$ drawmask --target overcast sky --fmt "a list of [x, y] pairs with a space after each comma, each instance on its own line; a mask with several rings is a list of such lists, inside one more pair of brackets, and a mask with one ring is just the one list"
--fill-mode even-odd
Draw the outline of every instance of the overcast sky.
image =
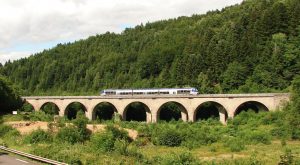
[[0, 0], [0, 63], [10, 60], [18, 59], [22, 57], [26, 57], [37, 52], [54, 47], [58, 43], [72, 42], [79, 39], [83, 39], [92, 35], [105, 33], [107, 31], [119, 33], [127, 27], [133, 27], [138, 24], [150, 22], [163, 19], [174, 18], [181, 16], [190, 16], [193, 14], [202, 14], [210, 10], [221, 9], [226, 6], [233, 5], [241, 2], [243, 0]]

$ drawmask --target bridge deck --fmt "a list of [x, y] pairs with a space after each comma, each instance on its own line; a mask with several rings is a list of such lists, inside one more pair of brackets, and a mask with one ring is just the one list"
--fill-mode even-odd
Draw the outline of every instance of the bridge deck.
[[124, 95], [104, 96], [24, 96], [21, 98], [26, 99], [124, 99], [128, 98], [129, 99], [136, 98], [140, 99], [147, 98], [147, 99], [151, 98], [155, 99], [156, 98], [191, 98], [189, 99], [198, 98], [241, 98], [248, 97], [246, 98], [253, 97], [265, 97], [284, 96], [288, 96], [291, 94], [287, 93], [257, 93], [253, 94], [209, 94], [189, 95]]

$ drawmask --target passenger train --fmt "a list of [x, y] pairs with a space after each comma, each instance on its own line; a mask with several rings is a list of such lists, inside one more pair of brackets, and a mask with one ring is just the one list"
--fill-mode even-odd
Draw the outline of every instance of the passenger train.
[[102, 96], [113, 95], [183, 95], [181, 94], [190, 95], [196, 95], [198, 94], [198, 90], [195, 88], [160, 88], [158, 89], [107, 89], [100, 92], [101, 97]]
[[104, 96], [111, 95], [179, 95], [183, 94], [188, 95], [196, 95], [198, 94], [198, 90], [195, 88], [161, 88], [159, 89], [107, 89], [100, 92], [100, 95]]

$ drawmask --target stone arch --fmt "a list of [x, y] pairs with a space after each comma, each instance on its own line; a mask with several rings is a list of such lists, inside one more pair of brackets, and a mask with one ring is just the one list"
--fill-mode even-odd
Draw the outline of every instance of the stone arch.
[[[169, 101], [164, 103], [158, 108], [157, 115], [157, 120], [161, 120], [170, 121], [172, 117], [173, 118], [176, 120], [182, 119], [183, 121], [187, 121], [188, 119], [188, 113], [186, 107], [180, 103], [175, 101]], [[173, 114], [168, 114], [168, 113], [172, 113]], [[171, 116], [168, 116], [169, 115]]]
[[[92, 120], [100, 119], [101, 120], [110, 120], [112, 119], [114, 114], [119, 112], [117, 110], [117, 109], [112, 103], [107, 101], [102, 101], [104, 102], [101, 102], [96, 105], [95, 106], [92, 110]], [[103, 107], [98, 107], [101, 106]]]
[[138, 101], [134, 101], [134, 102], [129, 103], [125, 108], [122, 115], [123, 120], [128, 121], [144, 121], [148, 122], [151, 121], [151, 113], [150, 109], [148, 105], [142, 102]]
[[221, 123], [225, 124], [228, 117], [228, 115], [227, 111], [223, 105], [215, 101], [207, 101], [202, 103], [195, 109], [194, 114], [194, 121], [200, 120], [204, 120], [215, 117], [219, 119]]
[[258, 101], [247, 101], [245, 102], [244, 102], [237, 107], [234, 112], [234, 116], [235, 116], [242, 112], [242, 111], [246, 111], [246, 112], [250, 109], [255, 111], [257, 113], [260, 111], [269, 111], [269, 108], [265, 105], [262, 103]]
[[[49, 101], [44, 103], [43, 103], [40, 108], [41, 111], [43, 111], [48, 114], [55, 115], [59, 115], [59, 112], [60, 110], [57, 104], [53, 102]], [[44, 110], [44, 109], [47, 105], [51, 105], [52, 106], [48, 108], [52, 108], [50, 109]]]
[[72, 101], [74, 102], [70, 102], [66, 107], [64, 111], [64, 116], [65, 116], [70, 120], [75, 119], [78, 111], [80, 111], [80, 110], [84, 112], [85, 114], [87, 111], [87, 109], [83, 103], [76, 101]]

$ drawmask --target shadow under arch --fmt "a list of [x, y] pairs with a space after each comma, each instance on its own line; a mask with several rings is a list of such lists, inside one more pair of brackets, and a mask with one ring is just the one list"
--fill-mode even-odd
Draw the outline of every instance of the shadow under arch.
[[132, 102], [128, 104], [125, 108], [122, 116], [124, 121], [149, 121], [149, 118], [151, 118], [151, 112], [148, 106], [142, 102], [136, 101], [137, 102]]
[[103, 120], [111, 120], [116, 112], [117, 114], [118, 112], [116, 108], [112, 103], [108, 102], [101, 102], [97, 104], [94, 108], [92, 114], [92, 120], [98, 120], [96, 119]]
[[247, 101], [243, 103], [238, 106], [234, 113], [234, 117], [235, 116], [244, 111], [247, 112], [248, 110], [252, 110], [256, 113], [261, 112], [261, 111], [268, 112], [269, 110], [263, 103], [256, 101]]
[[188, 114], [186, 108], [181, 104], [175, 101], [170, 101], [165, 103], [160, 106], [157, 112], [157, 118], [158, 120], [171, 121], [172, 119], [178, 121], [180, 119], [187, 121], [188, 119]]
[[82, 111], [83, 113], [87, 112], [87, 110], [85, 106], [83, 106], [85, 105], [79, 102], [72, 102], [70, 103], [69, 103], [64, 112], [64, 114], [69, 120], [76, 119], [76, 116], [79, 111]]
[[55, 103], [51, 102], [46, 102], [41, 106], [40, 110], [46, 113], [47, 114], [54, 115], [58, 115], [60, 110], [59, 108]]
[[200, 104], [196, 109], [194, 113], [194, 121], [201, 120], [206, 120], [212, 118], [217, 118], [222, 122], [226, 122], [228, 117], [228, 114], [226, 110], [223, 105], [217, 102], [213, 101], [207, 101], [205, 102]]

